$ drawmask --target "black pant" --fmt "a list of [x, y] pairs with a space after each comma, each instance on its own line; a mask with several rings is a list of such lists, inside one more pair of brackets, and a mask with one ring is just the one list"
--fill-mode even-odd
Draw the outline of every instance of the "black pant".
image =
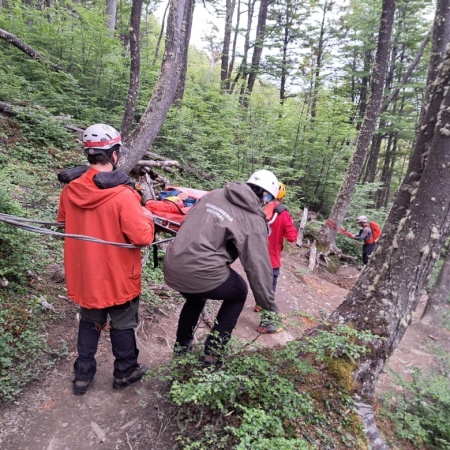
[[273, 292], [275, 293], [277, 285], [278, 278], [280, 273], [280, 268], [273, 268]]
[[201, 314], [206, 303], [207, 299], [218, 300], [222, 300], [223, 302], [217, 315], [215, 321], [212, 331], [208, 336], [205, 343], [205, 354], [208, 355], [220, 354], [220, 352], [228, 342], [246, 301], [248, 290], [245, 280], [234, 270], [230, 269], [230, 274], [227, 280], [222, 284], [213, 290], [206, 292], [193, 294], [189, 293], [182, 293], [186, 301], [181, 311], [177, 331], [175, 348], [179, 350], [188, 350], [193, 340], [194, 332]]
[[124, 378], [130, 375], [138, 365], [138, 359], [139, 351], [137, 348], [134, 328], [138, 325], [138, 314], [139, 296], [124, 304], [102, 309], [92, 310], [81, 308], [81, 319], [79, 325], [77, 346], [78, 352], [78, 356], [74, 364], [75, 376], [75, 380], [85, 381], [93, 379], [97, 368], [95, 356], [96, 354], [101, 331], [106, 324], [109, 315], [111, 322], [110, 338], [113, 354], [115, 358], [113, 376], [116, 378]]
[[363, 261], [364, 265], [367, 265], [369, 260], [370, 255], [372, 254], [375, 248], [376, 244], [377, 243], [371, 243], [367, 244], [364, 244], [363, 247]]

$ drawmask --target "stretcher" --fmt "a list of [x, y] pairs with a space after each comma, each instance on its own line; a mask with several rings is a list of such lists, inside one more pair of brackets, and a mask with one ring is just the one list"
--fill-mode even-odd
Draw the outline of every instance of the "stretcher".
[[175, 235], [189, 211], [207, 191], [190, 188], [170, 186], [168, 186], [158, 194], [158, 200], [148, 200], [144, 206], [152, 213], [156, 229], [162, 231]]

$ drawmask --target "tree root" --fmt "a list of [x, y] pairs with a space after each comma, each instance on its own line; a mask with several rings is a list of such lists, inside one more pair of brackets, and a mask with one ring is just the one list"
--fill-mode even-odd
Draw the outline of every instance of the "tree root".
[[373, 407], [372, 406], [361, 401], [360, 396], [355, 396], [355, 408], [362, 421], [365, 434], [370, 444], [371, 450], [389, 450], [390, 448], [384, 441], [380, 433], [376, 424]]

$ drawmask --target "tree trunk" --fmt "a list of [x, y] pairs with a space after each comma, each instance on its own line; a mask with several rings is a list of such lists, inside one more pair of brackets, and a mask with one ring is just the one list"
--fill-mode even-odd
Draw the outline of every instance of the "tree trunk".
[[136, 106], [140, 85], [140, 27], [142, 7], [142, 0], [133, 0], [130, 17], [130, 54], [131, 58], [130, 71], [130, 79], [128, 92], [126, 102], [124, 116], [122, 121], [121, 130], [122, 137], [126, 139], [130, 132], [135, 114]]
[[402, 86], [404, 86], [413, 72], [423, 55], [426, 45], [427, 45], [431, 35], [431, 29], [425, 36], [423, 40], [420, 45], [416, 55], [413, 61], [409, 65], [402, 77], [399, 84], [392, 90], [387, 98], [383, 102], [381, 110], [381, 114], [385, 112], [389, 106], [389, 105], [397, 96]]
[[[358, 394], [368, 401], [373, 399], [376, 381], [388, 358], [398, 345], [411, 321], [413, 312], [416, 308], [440, 252], [450, 233], [450, 179], [449, 175], [450, 159], [450, 89], [450, 48], [446, 53], [436, 78], [428, 76], [428, 83], [430, 104], [428, 109], [440, 112], [434, 126], [426, 140], [416, 139], [413, 157], [422, 156], [422, 148], [419, 144], [427, 146], [428, 154], [420, 179], [409, 196], [404, 196], [400, 190], [386, 224], [377, 248], [348, 297], [332, 314], [329, 319], [333, 323], [348, 324], [359, 330], [369, 330], [380, 337], [372, 340], [369, 347], [371, 351], [360, 358], [353, 372]], [[435, 23], [449, 22], [450, 15], [449, 0], [440, 0], [438, 4]], [[419, 131], [427, 128], [429, 124], [421, 121]], [[436, 73], [432, 62], [430, 74]], [[403, 211], [403, 216], [399, 218], [398, 210]], [[422, 120], [431, 118], [425, 114]], [[438, 46], [433, 45], [434, 52]]]
[[228, 71], [229, 63], [229, 58], [232, 28], [232, 23], [236, 1], [237, 0], [226, 0], [225, 26], [224, 35], [222, 54], [221, 59], [221, 89], [225, 89], [231, 75]]
[[237, 0], [238, 4], [237, 13], [236, 25], [234, 33], [232, 50], [229, 64], [228, 69], [228, 78], [225, 83], [224, 87], [226, 92], [231, 93], [231, 79], [234, 68], [234, 64], [236, 55], [237, 40], [239, 35], [240, 17], [241, 13], [240, 9], [241, 7], [241, 0]]
[[5, 30], [0, 29], [0, 39], [1, 39], [11, 44], [17, 48], [30, 57], [48, 66], [52, 70], [58, 72], [64, 72], [64, 70], [61, 66], [54, 64], [49, 61], [43, 56], [23, 41], [13, 34]]
[[247, 78], [249, 73], [248, 64], [248, 52], [250, 48], [250, 34], [252, 27], [253, 18], [253, 14], [255, 7], [256, 0], [248, 0], [247, 23], [247, 29], [245, 33], [244, 45], [244, 49], [243, 53], [241, 66], [242, 84], [241, 89], [239, 95], [239, 103], [244, 107], [248, 106], [246, 91], [247, 89]]
[[[407, 206], [410, 202], [420, 181], [425, 165], [428, 152], [439, 112], [440, 102], [436, 100], [431, 102], [432, 97], [438, 94], [443, 95], [442, 91], [437, 92], [437, 87], [433, 86], [433, 81], [437, 76], [438, 68], [444, 57], [447, 45], [450, 41], [450, 0], [438, 0], [436, 10], [435, 19], [433, 24], [432, 43], [429, 68], [427, 78], [427, 89], [424, 101], [422, 107], [420, 125], [417, 131], [411, 157], [408, 166], [407, 173], [398, 191], [396, 200], [391, 210], [392, 222], [394, 227], [405, 215], [407, 210]], [[383, 231], [386, 231], [386, 223]]]
[[450, 251], [448, 248], [446, 257], [445, 259], [436, 281], [428, 297], [428, 300], [424, 311], [421, 318], [422, 321], [429, 324], [433, 324], [442, 325], [444, 312], [448, 310], [450, 299]]
[[161, 71], [157, 82], [153, 91], [152, 97], [139, 124], [130, 137], [126, 140], [126, 144], [131, 148], [131, 152], [120, 159], [120, 168], [128, 174], [142, 157], [144, 153], [150, 149], [153, 142], [160, 130], [164, 121], [166, 115], [173, 101], [180, 74], [180, 70], [183, 56], [182, 47], [185, 38], [183, 25], [186, 8], [186, 4], [191, 0], [173, 0], [169, 14], [166, 38], [165, 51]]
[[154, 58], [152, 63], [152, 67], [154, 67], [158, 58], [161, 43], [164, 32], [164, 28], [166, 21], [166, 15], [170, 5], [170, 0], [167, 3], [166, 8], [165, 8], [162, 20], [160, 33], [158, 37], [157, 45], [156, 46]]
[[[269, 0], [261, 0], [260, 5], [256, 34], [250, 71], [247, 87], [247, 94], [250, 95], [252, 93], [258, 72], [262, 53], [263, 50], [268, 10]], [[246, 102], [248, 107], [248, 97]]]
[[311, 110], [311, 123], [315, 123], [316, 112], [319, 92], [320, 84], [320, 78], [322, 65], [324, 54], [324, 46], [325, 26], [326, 14], [328, 10], [329, 6], [329, 2], [325, 1], [323, 8], [323, 12], [320, 32], [317, 47], [315, 67], [313, 80], [312, 85]]
[[337, 227], [333, 228], [322, 226], [320, 230], [320, 242], [323, 247], [329, 247], [333, 252], [341, 254], [335, 243], [336, 239], [337, 229], [342, 223], [350, 203], [356, 185], [360, 176], [366, 156], [379, 115], [383, 94], [384, 82], [387, 70], [390, 46], [390, 41], [395, 10], [395, 0], [383, 0], [383, 4], [377, 50], [371, 80], [371, 95], [366, 110], [362, 126], [357, 139], [355, 151], [338, 194], [336, 201], [330, 214], [331, 221], [335, 223]]
[[184, 95], [186, 80], [188, 60], [189, 43], [190, 41], [195, 3], [195, 0], [191, 0], [187, 2], [187, 3], [183, 21], [183, 31], [184, 37], [180, 51], [182, 52], [181, 65], [180, 70], [180, 74], [177, 86], [173, 103], [178, 106], [180, 105], [183, 99]]
[[107, 29], [108, 29], [111, 36], [113, 36], [116, 27], [117, 9], [117, 0], [106, 0], [106, 7], [107, 25]]

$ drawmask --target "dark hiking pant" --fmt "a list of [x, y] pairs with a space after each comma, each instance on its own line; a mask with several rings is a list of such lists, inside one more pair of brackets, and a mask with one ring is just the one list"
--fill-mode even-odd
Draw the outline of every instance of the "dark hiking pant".
[[248, 288], [244, 279], [236, 272], [230, 268], [230, 274], [228, 279], [222, 284], [213, 290], [202, 293], [193, 294], [187, 293], [181, 293], [186, 301], [181, 311], [176, 335], [175, 352], [179, 352], [188, 351], [192, 343], [194, 332], [207, 299], [218, 300], [222, 300], [222, 304], [216, 317], [212, 331], [208, 336], [205, 343], [205, 355], [219, 355], [228, 342], [235, 327], [246, 300], [248, 292]]
[[371, 243], [367, 244], [364, 244], [363, 247], [363, 261], [364, 265], [367, 265], [368, 264], [370, 255], [372, 254], [375, 248], [376, 244], [377, 243]]
[[273, 292], [275, 293], [277, 285], [279, 274], [280, 276], [280, 268], [274, 268], [273, 271]]
[[110, 338], [112, 347], [112, 351], [115, 358], [113, 374], [114, 378], [124, 378], [130, 375], [136, 369], [139, 351], [137, 348], [134, 328], [136, 328], [138, 321], [138, 314], [139, 296], [122, 305], [100, 309], [90, 309], [80, 308], [81, 319], [79, 325], [77, 346], [78, 348], [78, 356], [74, 364], [75, 376], [75, 380], [85, 381], [92, 380], [96, 372], [96, 365], [95, 354], [96, 354], [101, 331], [107, 323], [108, 315], [110, 318]]

